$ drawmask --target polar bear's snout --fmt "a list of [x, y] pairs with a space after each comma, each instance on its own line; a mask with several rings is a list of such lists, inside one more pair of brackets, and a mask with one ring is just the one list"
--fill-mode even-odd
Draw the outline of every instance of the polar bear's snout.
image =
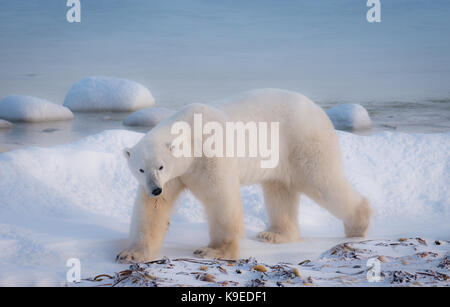
[[157, 196], [161, 194], [162, 193], [162, 189], [158, 187], [156, 189], [155, 187], [152, 191], [152, 194], [155, 196]]
[[156, 185], [151, 185], [149, 184], [146, 189], [147, 190], [147, 194], [151, 197], [155, 197], [159, 196], [162, 192], [162, 188]]
[[147, 191], [150, 196], [158, 196], [162, 193], [162, 189], [155, 181], [150, 178], [147, 178], [146, 183], [147, 187]]

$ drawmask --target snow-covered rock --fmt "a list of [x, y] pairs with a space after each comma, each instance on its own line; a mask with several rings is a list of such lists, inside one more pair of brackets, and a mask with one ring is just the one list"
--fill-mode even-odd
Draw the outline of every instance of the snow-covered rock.
[[358, 104], [343, 104], [338, 106], [330, 108], [326, 112], [333, 124], [335, 129], [342, 130], [363, 130], [371, 128], [371, 120], [369, 115], [366, 109], [362, 106]]
[[12, 128], [12, 123], [11, 123], [8, 121], [0, 119], [0, 129], [8, 129]]
[[152, 107], [139, 110], [129, 115], [124, 119], [123, 124], [127, 126], [141, 126], [152, 127], [156, 126], [159, 122], [175, 113], [175, 111], [167, 108], [161, 107]]
[[141, 84], [130, 80], [107, 77], [99, 77], [93, 76], [81, 80], [72, 86], [65, 98], [64, 105], [74, 111], [88, 112], [105, 111], [133, 111], [151, 106], [155, 104], [154, 98], [148, 88]]
[[41, 122], [73, 119], [73, 113], [68, 108], [50, 102], [44, 99], [29, 96], [17, 95], [10, 95], [0, 101], [0, 118], [10, 121], [17, 122]]

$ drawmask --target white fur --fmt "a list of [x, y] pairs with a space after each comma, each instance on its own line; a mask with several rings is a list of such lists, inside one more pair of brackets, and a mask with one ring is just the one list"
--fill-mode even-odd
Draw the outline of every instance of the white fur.
[[[139, 193], [136, 201], [131, 229], [131, 247], [118, 255], [118, 260], [122, 262], [138, 262], [147, 261], [156, 258], [167, 229], [173, 204], [182, 189], [189, 189], [204, 205], [209, 225], [210, 245], [194, 252], [197, 256], [236, 259], [239, 254], [239, 238], [244, 232], [240, 185], [262, 183], [270, 225], [267, 230], [259, 234], [259, 239], [274, 243], [291, 242], [299, 239], [298, 213], [299, 197], [303, 192], [343, 222], [347, 236], [364, 236], [368, 228], [371, 211], [368, 202], [353, 189], [345, 177], [343, 172], [338, 139], [332, 124], [322, 109], [307, 98], [297, 93], [274, 89], [252, 91], [231, 99], [207, 105], [195, 104], [187, 106], [155, 127], [134, 147], [126, 150], [130, 168], [140, 183]], [[204, 121], [280, 122], [280, 153], [278, 166], [270, 169], [260, 168], [260, 158], [205, 158], [175, 158], [170, 153], [170, 143], [176, 137], [169, 132], [172, 124], [177, 121], [192, 123], [194, 113], [202, 113]], [[162, 187], [163, 193], [155, 198], [149, 196], [155, 187]]]

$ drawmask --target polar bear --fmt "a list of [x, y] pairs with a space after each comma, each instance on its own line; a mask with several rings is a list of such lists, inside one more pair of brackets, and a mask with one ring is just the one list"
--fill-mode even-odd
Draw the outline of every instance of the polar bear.
[[[174, 203], [180, 193], [187, 188], [203, 203], [209, 227], [210, 244], [193, 252], [199, 257], [233, 259], [239, 258], [239, 238], [244, 235], [243, 213], [240, 190], [241, 185], [262, 184], [270, 225], [268, 229], [258, 234], [258, 239], [272, 243], [282, 243], [300, 240], [298, 220], [299, 196], [303, 193], [343, 221], [347, 237], [364, 237], [369, 226], [371, 211], [368, 200], [355, 191], [344, 176], [338, 139], [332, 124], [323, 110], [306, 97], [298, 93], [276, 89], [264, 89], [251, 91], [230, 99], [210, 104], [194, 104], [186, 106], [154, 127], [132, 148], [125, 148], [124, 153], [131, 171], [138, 181], [139, 185], [133, 212], [130, 233], [130, 247], [116, 255], [119, 262], [149, 262], [157, 257], [167, 230]], [[176, 137], [171, 128], [176, 122], [186, 122], [193, 126], [195, 114], [202, 114], [204, 121], [227, 122], [279, 122], [279, 159], [277, 165], [271, 168], [260, 168], [261, 157], [208, 156], [173, 156], [173, 143]]]

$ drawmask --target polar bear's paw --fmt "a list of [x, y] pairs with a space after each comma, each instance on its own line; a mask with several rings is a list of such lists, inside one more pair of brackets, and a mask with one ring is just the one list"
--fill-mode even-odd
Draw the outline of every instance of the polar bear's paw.
[[354, 214], [350, 220], [344, 222], [345, 232], [347, 237], [365, 237], [370, 224], [370, 219], [373, 212], [367, 199], [363, 198], [362, 202], [355, 210]]
[[292, 235], [279, 233], [271, 231], [262, 231], [264, 232], [260, 232], [257, 236], [258, 239], [264, 242], [272, 243], [276, 244], [290, 242], [299, 241], [301, 240], [299, 236], [297, 235]]
[[193, 254], [201, 258], [218, 258], [217, 255], [218, 254], [216, 250], [209, 247], [202, 247], [204, 248], [200, 248], [194, 251]]
[[229, 244], [228, 244], [218, 248], [205, 247], [198, 249], [194, 251], [194, 255], [201, 258], [221, 259], [234, 260], [238, 258], [239, 251], [236, 247]]
[[147, 252], [142, 248], [136, 247], [131, 247], [127, 249], [126, 249], [119, 253], [116, 257], [116, 261], [119, 263], [145, 263], [154, 260], [153, 257], [149, 256]]
[[259, 239], [262, 241], [272, 243], [280, 243], [285, 242], [285, 241], [282, 235], [274, 232], [268, 231], [263, 231], [258, 234], [257, 237]]

